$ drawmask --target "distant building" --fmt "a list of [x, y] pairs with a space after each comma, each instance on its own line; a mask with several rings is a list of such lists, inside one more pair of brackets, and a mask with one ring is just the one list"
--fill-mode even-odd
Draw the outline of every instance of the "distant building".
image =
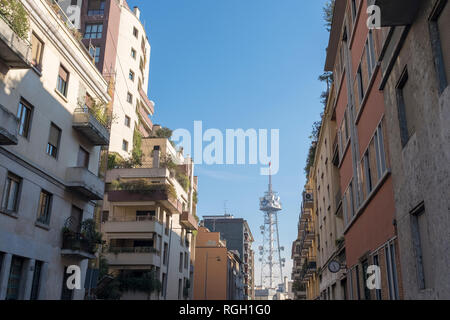
[[[185, 158], [181, 152], [176, 151], [167, 138], [149, 137], [142, 140], [142, 148], [144, 155], [142, 167], [132, 168], [119, 168], [108, 170], [106, 178], [106, 192], [103, 208], [103, 221], [101, 229], [106, 243], [104, 254], [109, 266], [111, 274], [119, 280], [123, 277], [138, 279], [150, 274], [161, 284], [161, 290], [153, 292], [150, 296], [135, 289], [123, 294], [122, 299], [153, 299], [180, 300], [192, 298], [193, 269], [191, 268], [193, 260], [192, 255], [195, 245], [195, 233], [198, 223], [194, 211], [194, 193], [197, 189], [192, 158]], [[173, 162], [169, 167], [167, 160], [169, 154]]]
[[243, 265], [244, 277], [244, 287], [245, 285], [244, 299], [249, 300], [253, 300], [254, 296], [254, 252], [252, 249], [252, 244], [254, 239], [246, 220], [239, 218], [235, 218], [230, 215], [213, 215], [209, 216], [203, 216], [203, 225], [213, 232], [220, 232], [221, 238], [222, 239], [226, 240], [227, 248], [230, 250], [235, 250], [239, 253]]
[[241, 262], [239, 253], [234, 250], [229, 250], [226, 245], [226, 241], [222, 240], [219, 232], [210, 232], [206, 227], [200, 227], [198, 233], [196, 240], [196, 252], [194, 282], [194, 300], [243, 300], [244, 297], [243, 274], [241, 267]]

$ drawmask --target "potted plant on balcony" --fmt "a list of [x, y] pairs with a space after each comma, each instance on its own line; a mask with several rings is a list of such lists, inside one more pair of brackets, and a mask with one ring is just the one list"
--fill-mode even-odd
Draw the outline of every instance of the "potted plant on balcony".
[[95, 226], [95, 222], [93, 219], [89, 219], [84, 221], [81, 223], [81, 238], [86, 245], [89, 252], [91, 253], [95, 253], [97, 246], [98, 245], [103, 243], [102, 238], [102, 234], [97, 231]]

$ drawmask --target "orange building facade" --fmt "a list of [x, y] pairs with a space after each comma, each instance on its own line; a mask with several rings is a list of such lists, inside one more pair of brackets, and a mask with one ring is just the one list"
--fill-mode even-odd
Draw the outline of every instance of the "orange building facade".
[[206, 227], [200, 227], [196, 239], [196, 253], [194, 279], [194, 300], [243, 300], [243, 274], [240, 268], [240, 258], [238, 253], [227, 249], [225, 240], [220, 240], [220, 232], [210, 232]]
[[[336, 0], [325, 69], [332, 72], [334, 76], [334, 91], [332, 96], [336, 97], [332, 107], [337, 126], [336, 139], [338, 143], [339, 158], [337, 164], [339, 171], [344, 217], [344, 226], [348, 295], [348, 299], [401, 299], [402, 295], [397, 238], [395, 226], [395, 210], [393, 186], [391, 177], [385, 118], [385, 108], [383, 94], [379, 89], [381, 78], [381, 71], [378, 64], [379, 58], [383, 53], [382, 48], [383, 38], [387, 36], [383, 30], [371, 29], [367, 28], [367, 1], [357, 0]], [[379, 265], [381, 272], [381, 287], [370, 289], [366, 284], [369, 275], [367, 271], [370, 265]]]

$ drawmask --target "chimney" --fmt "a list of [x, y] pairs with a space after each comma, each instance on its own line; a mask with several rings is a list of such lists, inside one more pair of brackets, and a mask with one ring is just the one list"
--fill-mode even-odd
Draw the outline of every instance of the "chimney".
[[159, 168], [160, 166], [160, 146], [154, 146], [153, 153], [153, 163], [152, 167], [155, 168]]
[[139, 20], [140, 18], [140, 10], [136, 5], [133, 9], [133, 11], [135, 15]]

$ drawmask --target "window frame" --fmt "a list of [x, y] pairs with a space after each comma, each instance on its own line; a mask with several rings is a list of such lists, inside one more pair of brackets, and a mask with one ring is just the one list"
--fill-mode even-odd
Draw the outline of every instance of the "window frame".
[[[56, 89], [58, 93], [59, 93], [65, 97], [66, 98], [67, 98], [69, 82], [70, 80], [70, 72], [61, 64], [60, 64], [58, 72], [57, 83]], [[61, 77], [61, 68], [66, 74], [66, 80], [62, 80], [64, 79]]]
[[[17, 118], [19, 118], [19, 122], [18, 135], [22, 136], [23, 138], [28, 139], [30, 138], [31, 127], [33, 115], [34, 107], [24, 99], [22, 97], [19, 102], [19, 104], [17, 114]], [[28, 118], [25, 120], [23, 120], [24, 113], [23, 112], [24, 109], [26, 109], [28, 113]], [[23, 131], [27, 131], [24, 135]], [[24, 130], [23, 127], [27, 127]]]
[[[6, 178], [4, 186], [0, 210], [4, 212], [12, 213], [17, 214], [18, 209], [20, 201], [21, 193], [23, 178], [11, 172], [8, 172]], [[17, 186], [14, 197], [13, 202], [13, 209], [8, 209], [9, 205], [9, 201], [11, 196], [11, 190], [12, 182], [14, 182]]]
[[36, 41], [40, 43], [41, 47], [39, 51], [38, 60], [40, 61], [34, 61], [33, 50], [32, 48], [32, 50], [31, 65], [32, 63], [33, 67], [39, 71], [42, 71], [42, 66], [43, 56], [45, 44], [41, 38], [33, 31], [32, 30], [31, 37], [31, 44], [33, 44], [33, 36], [36, 40]]
[[[38, 208], [37, 223], [49, 226], [50, 225], [51, 215], [53, 200], [53, 194], [43, 189], [41, 189], [39, 200]], [[45, 201], [44, 209], [43, 206], [43, 201], [44, 201]], [[43, 195], [47, 198], [43, 200]], [[43, 209], [46, 212], [42, 213]]]
[[[52, 122], [51, 123], [50, 125], [49, 136], [46, 149], [46, 154], [55, 159], [58, 159], [60, 148], [61, 143], [62, 131], [57, 125]], [[59, 131], [57, 146], [52, 145], [50, 142], [51, 133], [52, 127], [57, 128], [55, 129]], [[56, 151], [54, 155], [53, 152], [54, 151], [51, 151], [55, 149]]]

